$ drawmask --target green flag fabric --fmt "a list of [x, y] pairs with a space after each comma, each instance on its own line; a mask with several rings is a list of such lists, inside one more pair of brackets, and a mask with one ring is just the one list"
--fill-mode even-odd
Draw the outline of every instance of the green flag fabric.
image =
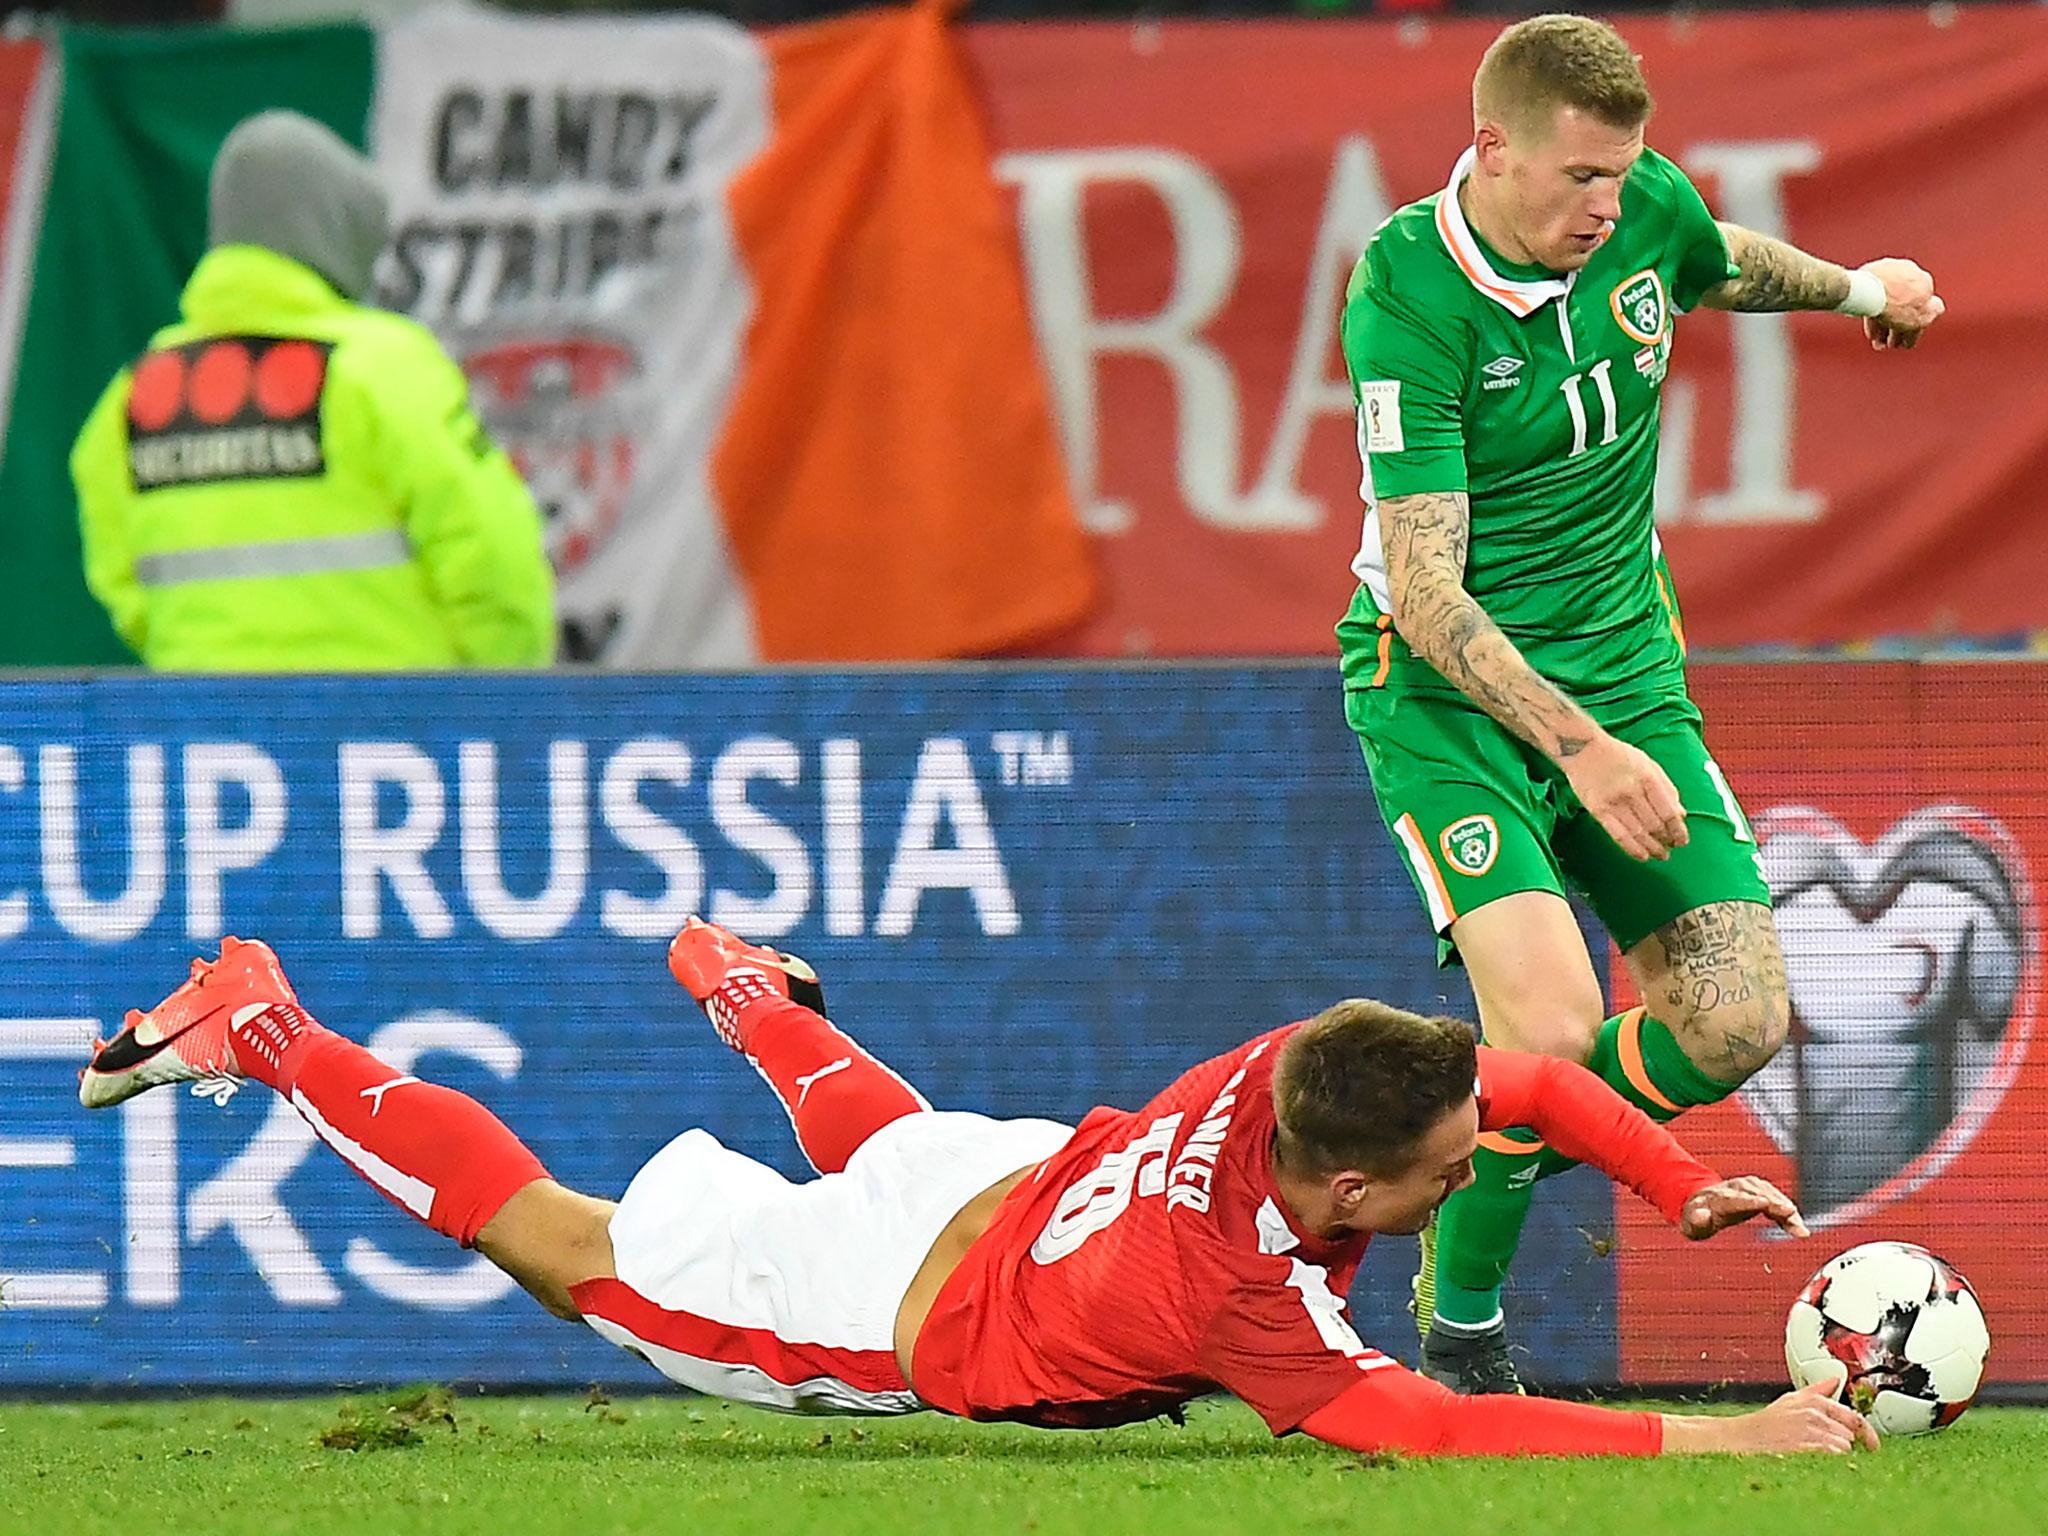
[[367, 27], [339, 25], [271, 31], [184, 30], [169, 32], [66, 31], [44, 64], [61, 72], [57, 120], [0, 468], [0, 666], [134, 664], [83, 583], [76, 518], [50, 512], [75, 505], [66, 465], [71, 438], [111, 376], [138, 354], [154, 331], [176, 317], [179, 289], [206, 246], [207, 174], [218, 144], [239, 120], [264, 107], [289, 107], [322, 121], [356, 145], [363, 145], [372, 99], [376, 39]]

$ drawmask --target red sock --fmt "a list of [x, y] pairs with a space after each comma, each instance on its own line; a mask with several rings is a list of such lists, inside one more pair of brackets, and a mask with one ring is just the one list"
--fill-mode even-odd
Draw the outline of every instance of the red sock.
[[399, 1073], [360, 1046], [325, 1028], [295, 1004], [278, 1004], [230, 1028], [236, 1060], [246, 1074], [283, 1094], [323, 1140], [381, 1193], [437, 1231], [471, 1247], [479, 1231], [515, 1192], [548, 1174], [537, 1158], [490, 1110], [464, 1094]]
[[749, 1060], [776, 1092], [789, 1116], [803, 1153], [820, 1173], [840, 1172], [856, 1149], [877, 1130], [907, 1114], [931, 1110], [931, 1106], [914, 1088], [821, 1015], [784, 997], [757, 974], [743, 971], [728, 978], [709, 1002], [730, 1022]]

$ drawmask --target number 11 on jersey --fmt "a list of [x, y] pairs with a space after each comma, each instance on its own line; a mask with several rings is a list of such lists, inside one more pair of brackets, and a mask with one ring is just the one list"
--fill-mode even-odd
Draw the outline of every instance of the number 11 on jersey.
[[[1574, 373], [1559, 385], [1569, 410], [1573, 427], [1573, 442], [1568, 457], [1579, 456], [1588, 450], [1588, 417], [1580, 392], [1580, 383], [1588, 374]], [[1613, 360], [1605, 357], [1589, 371], [1601, 403], [1604, 420], [1600, 446], [1614, 443], [1617, 435], [1617, 407], [1609, 376]]]

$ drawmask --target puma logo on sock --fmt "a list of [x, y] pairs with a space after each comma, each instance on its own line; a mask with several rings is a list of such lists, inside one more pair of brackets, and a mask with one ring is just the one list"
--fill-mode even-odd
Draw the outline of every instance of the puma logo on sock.
[[813, 1073], [798, 1076], [795, 1081], [799, 1089], [798, 1108], [803, 1105], [812, 1086], [821, 1079], [848, 1068], [852, 1065], [852, 1058], [849, 1056], [838, 1059]]
[[422, 1082], [416, 1076], [403, 1075], [386, 1082], [360, 1091], [359, 1096], [373, 1100], [372, 1118], [375, 1118], [381, 1109], [384, 1094], [397, 1087]]

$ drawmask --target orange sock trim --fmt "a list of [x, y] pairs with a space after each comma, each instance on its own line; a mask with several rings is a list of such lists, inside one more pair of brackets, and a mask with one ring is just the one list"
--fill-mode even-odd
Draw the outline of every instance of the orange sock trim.
[[1623, 1072], [1632, 1087], [1644, 1098], [1675, 1115], [1681, 1112], [1683, 1107], [1670, 1099], [1655, 1085], [1648, 1073], [1642, 1051], [1641, 1033], [1646, 1009], [1638, 1006], [1622, 1016], [1616, 1039], [1617, 1055]]

